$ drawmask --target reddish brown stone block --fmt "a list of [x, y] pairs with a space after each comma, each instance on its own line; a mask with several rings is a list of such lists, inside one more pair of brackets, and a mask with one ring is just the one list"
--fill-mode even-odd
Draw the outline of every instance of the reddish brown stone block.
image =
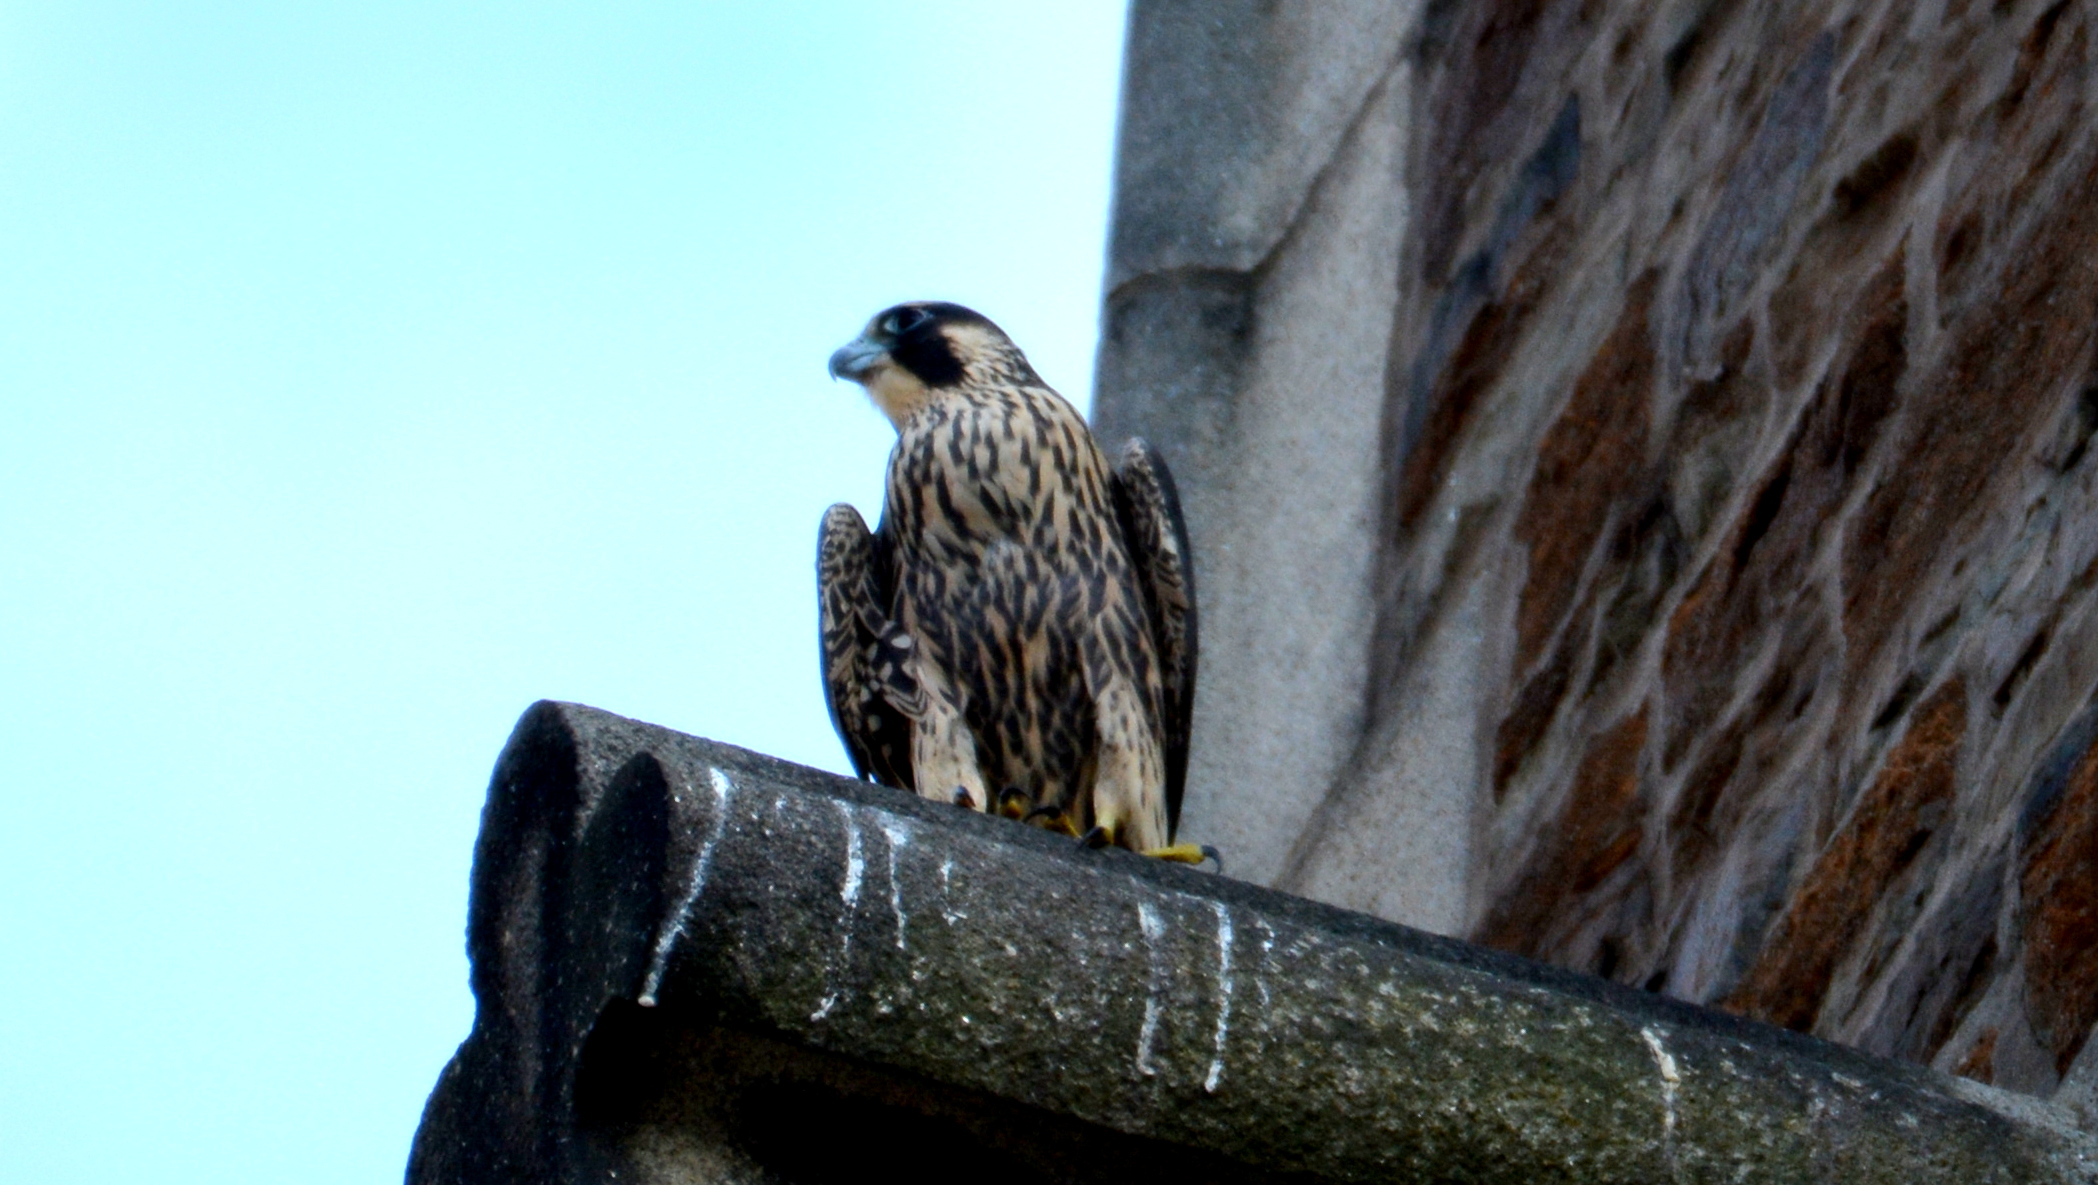
[[1645, 801], [1641, 793], [1640, 760], [1648, 735], [1648, 712], [1644, 706], [1597, 737], [1576, 771], [1561, 811], [1521, 876], [1496, 904], [1479, 935], [1480, 942], [1536, 957], [1548, 956], [1552, 926], [1571, 914], [1579, 900], [1594, 892], [1637, 852], [1644, 836]]
[[1576, 595], [1583, 568], [1605, 528], [1614, 504], [1644, 484], [1655, 358], [1648, 320], [1658, 275], [1650, 272], [1632, 285], [1617, 324], [1577, 381], [1568, 405], [1544, 437], [1514, 536], [1528, 547], [1529, 571], [1519, 602], [1517, 624], [1517, 669], [1526, 669], [1538, 656]]
[[1456, 445], [1481, 400], [1492, 387], [1522, 337], [1551, 280], [1559, 273], [1570, 238], [1566, 222], [1554, 219], [1544, 227], [1540, 239], [1514, 273], [1502, 295], [1479, 306], [1435, 381], [1428, 416], [1419, 438], [1412, 446], [1400, 471], [1399, 518], [1402, 528], [1412, 529], [1447, 476]]
[[2098, 327], [2098, 207], [2098, 154], [2093, 155], [2048, 219], [2041, 220], [2015, 268], [2006, 269], [1997, 298], [1974, 305], [1955, 327], [1943, 360], [1905, 401], [1914, 424], [1883, 481], [1868, 499], [1849, 529], [1843, 560], [1846, 626], [1853, 676], [1862, 675], [1938, 562], [1972, 534], [1992, 481], [2015, 468], [2022, 443], [2078, 389], [2090, 369], [2094, 332]]
[[1895, 405], [1895, 392], [1906, 370], [1905, 336], [1908, 313], [1901, 252], [1883, 263], [1851, 312], [1856, 339], [1838, 377], [1819, 386], [1790, 440], [1722, 548], [1674, 612], [1664, 654], [1664, 674], [1673, 711], [1664, 763], [1673, 769], [1694, 741], [1712, 727], [1734, 690], [1739, 669], [1769, 625], [1784, 618], [1803, 590], [1802, 575], [1823, 541], [1853, 479]]
[[1813, 1026], [1837, 965], [1866, 928], [1875, 906], [1935, 833], [1925, 809], [1953, 798], [1958, 759], [1967, 724], [1965, 684], [1957, 677], [1943, 685], [1917, 711], [1908, 731], [1887, 757], [1878, 777], [1855, 807], [1846, 825], [1828, 841], [1742, 982], [1721, 1003], [1722, 1007], [1789, 1028], [1808, 1030]]
[[1494, 795], [1497, 802], [1504, 796], [1510, 781], [1547, 732], [1570, 687], [1573, 669], [1589, 637], [1586, 625], [1589, 615], [1584, 606], [1559, 642], [1550, 661], [1524, 684], [1496, 732]]
[[2027, 842], [2020, 881], [2027, 1012], [2037, 1035], [2054, 1056], [2056, 1073], [2066, 1072], [2098, 1019], [2098, 744], [2082, 755], [2059, 795], [2034, 828]]

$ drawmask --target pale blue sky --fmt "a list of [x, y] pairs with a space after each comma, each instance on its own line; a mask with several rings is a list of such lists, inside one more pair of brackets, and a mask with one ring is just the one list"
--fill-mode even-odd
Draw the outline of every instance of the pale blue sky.
[[517, 715], [537, 697], [568, 698], [822, 766], [844, 768], [817, 689], [811, 563], [816, 519], [836, 499], [876, 512], [890, 430], [854, 388], [827, 380], [824, 359], [882, 305], [917, 296], [962, 300], [1005, 324], [1049, 379], [1082, 405], [1090, 388], [1123, 17], [1121, 3], [667, 4], [0, 3], [0, 887], [0, 1180], [12, 1182], [359, 1182], [398, 1179], [423, 1098], [471, 1018], [462, 941], [468, 858], [491, 762]]

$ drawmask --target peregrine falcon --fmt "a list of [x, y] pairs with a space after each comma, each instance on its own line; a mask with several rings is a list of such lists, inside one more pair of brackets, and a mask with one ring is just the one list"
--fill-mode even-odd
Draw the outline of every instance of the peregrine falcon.
[[858, 382], [897, 429], [880, 528], [872, 533], [851, 505], [831, 506], [820, 527], [818, 560], [822, 657], [833, 721], [859, 775], [890, 786], [1165, 858], [1193, 862], [1216, 857], [1213, 848], [1173, 844], [1185, 778], [1197, 645], [1197, 620], [1189, 546], [1171, 477], [1156, 450], [1133, 438], [1111, 469], [1080, 415], [1038, 376], [1019, 349], [989, 319], [956, 304], [924, 301], [886, 309], [829, 359], [830, 374]]

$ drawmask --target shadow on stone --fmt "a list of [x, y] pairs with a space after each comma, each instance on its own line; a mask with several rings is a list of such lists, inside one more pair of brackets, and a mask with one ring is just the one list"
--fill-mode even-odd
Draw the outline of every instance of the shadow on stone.
[[1020, 1185], [1118, 1185], [1125, 1182], [1280, 1182], [1310, 1179], [1258, 1173], [1209, 1153], [1136, 1137], [1017, 1104], [985, 1093], [959, 1089], [718, 1025], [693, 1012], [614, 1003], [600, 1020], [581, 1059], [576, 1090], [579, 1130], [622, 1179], [781, 1180], [803, 1185], [863, 1185], [881, 1166], [896, 1165], [923, 1183], [999, 1181]]

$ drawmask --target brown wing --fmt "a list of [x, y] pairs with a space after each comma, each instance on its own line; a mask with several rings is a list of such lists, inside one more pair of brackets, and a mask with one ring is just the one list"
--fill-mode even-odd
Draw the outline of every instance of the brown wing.
[[831, 717], [858, 775], [899, 789], [912, 790], [911, 724], [889, 701], [885, 686], [901, 676], [894, 659], [889, 616], [894, 583], [886, 540], [869, 530], [855, 508], [841, 503], [826, 511], [819, 531], [818, 576], [821, 655]]
[[1185, 784], [1198, 650], [1198, 619], [1191, 550], [1175, 486], [1161, 454], [1140, 438], [1131, 438], [1124, 446], [1113, 476], [1114, 499], [1124, 538], [1142, 591], [1161, 670], [1163, 691], [1162, 720], [1167, 773], [1167, 808], [1169, 829], [1176, 831]]

